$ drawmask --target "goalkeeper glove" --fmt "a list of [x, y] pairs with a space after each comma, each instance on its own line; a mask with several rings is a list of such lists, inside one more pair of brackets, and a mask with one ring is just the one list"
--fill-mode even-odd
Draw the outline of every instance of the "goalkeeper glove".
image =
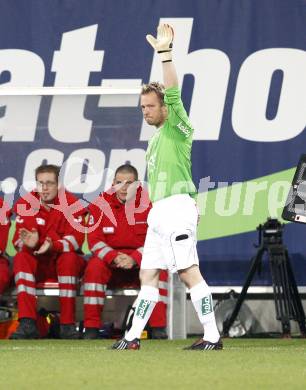
[[173, 28], [169, 25], [167, 24], [162, 24], [158, 26], [157, 31], [157, 36], [156, 38], [151, 35], [147, 35], [146, 38], [147, 40], [151, 45], [160, 55], [162, 62], [171, 62], [172, 60], [172, 46], [174, 34]]

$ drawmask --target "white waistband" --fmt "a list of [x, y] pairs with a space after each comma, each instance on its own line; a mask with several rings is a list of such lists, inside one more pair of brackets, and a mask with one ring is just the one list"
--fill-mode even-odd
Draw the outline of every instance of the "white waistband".
[[189, 194], [175, 194], [170, 196], [159, 200], [153, 203], [153, 207], [166, 205], [170, 203], [172, 204], [175, 203], [179, 203], [186, 200], [188, 201], [192, 200], [192, 199]]

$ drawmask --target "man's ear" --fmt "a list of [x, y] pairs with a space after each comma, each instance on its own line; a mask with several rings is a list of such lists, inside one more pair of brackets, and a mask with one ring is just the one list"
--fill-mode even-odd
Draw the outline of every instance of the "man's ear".
[[164, 115], [167, 116], [168, 114], [168, 110], [166, 105], [163, 105], [162, 108]]

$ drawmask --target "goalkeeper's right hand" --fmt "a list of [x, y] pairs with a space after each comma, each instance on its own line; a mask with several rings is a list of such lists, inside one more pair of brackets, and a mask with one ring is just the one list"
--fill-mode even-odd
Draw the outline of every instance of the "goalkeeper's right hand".
[[172, 46], [173, 42], [174, 34], [173, 28], [168, 24], [160, 24], [157, 29], [157, 36], [156, 38], [151, 35], [146, 35], [146, 39], [151, 45], [160, 55], [162, 62], [171, 62], [172, 60]]

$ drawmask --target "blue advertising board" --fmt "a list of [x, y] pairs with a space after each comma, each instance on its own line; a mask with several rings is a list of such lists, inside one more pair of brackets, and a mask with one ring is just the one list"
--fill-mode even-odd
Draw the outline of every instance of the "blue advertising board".
[[[42, 87], [85, 88], [90, 86], [138, 88], [144, 82], [162, 79], [160, 62], [144, 38], [147, 33], [154, 34], [159, 21], [169, 22], [175, 28], [174, 56], [184, 103], [195, 129], [192, 159], [194, 180], [199, 192], [198, 203], [201, 215], [198, 246], [202, 270], [211, 284], [242, 284], [257, 240], [256, 227], [270, 216], [280, 217], [299, 156], [305, 152], [306, 99], [306, 0], [193, 0], [189, 1], [93, 0], [87, 2], [74, 0], [52, 1], [21, 0], [11, 1], [1, 1], [0, 26], [0, 173], [2, 196], [16, 200], [22, 185], [26, 191], [32, 186], [34, 168], [44, 162], [68, 165], [65, 181], [69, 190], [88, 200], [108, 186], [114, 169], [128, 160], [139, 169], [140, 179], [145, 180], [145, 149], [153, 131], [143, 122], [137, 94], [125, 100], [104, 95], [5, 95], [5, 88], [30, 89]], [[284, 240], [289, 249], [299, 284], [306, 285], [306, 262], [305, 225], [287, 224], [284, 229]], [[255, 281], [260, 284], [270, 283], [267, 270]], [[94, 179], [88, 173], [94, 171]]]

